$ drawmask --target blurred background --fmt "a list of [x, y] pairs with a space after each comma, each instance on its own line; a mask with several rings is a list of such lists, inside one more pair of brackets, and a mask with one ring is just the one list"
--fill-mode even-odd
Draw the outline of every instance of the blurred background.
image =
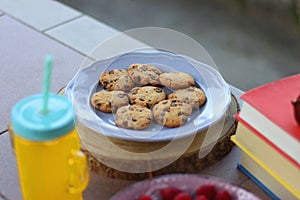
[[300, 0], [58, 0], [74, 8], [107, 24], [120, 31], [124, 31], [135, 28], [144, 27], [162, 27], [172, 29], [183, 33], [191, 37], [203, 46], [211, 56], [217, 65], [220, 72], [227, 82], [245, 91], [263, 84], [291, 75], [300, 73]]

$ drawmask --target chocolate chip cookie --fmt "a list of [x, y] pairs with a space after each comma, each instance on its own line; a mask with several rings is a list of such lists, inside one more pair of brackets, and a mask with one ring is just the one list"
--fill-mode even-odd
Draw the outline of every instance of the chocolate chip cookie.
[[103, 112], [109, 113], [116, 112], [117, 109], [122, 106], [127, 105], [128, 105], [128, 98], [125, 92], [123, 91], [111, 91], [101, 90], [101, 91], [94, 93], [91, 98], [91, 103], [94, 108]]
[[141, 87], [138, 87], [132, 88], [128, 94], [129, 99], [131, 104], [135, 104], [148, 107], [149, 108], [151, 107], [160, 101], [165, 99], [166, 97], [166, 92], [161, 88], [153, 86], [145, 86]]
[[206, 101], [206, 96], [204, 92], [199, 88], [195, 87], [187, 87], [189, 88], [174, 90], [172, 94], [171, 92], [168, 96], [168, 99], [176, 99], [189, 104], [194, 108], [192, 109], [196, 109], [202, 106]]
[[137, 105], [129, 105], [121, 107], [120, 107], [117, 111], [115, 115], [115, 122], [118, 127], [126, 128], [128, 129], [141, 130], [146, 128], [150, 125], [152, 118], [152, 114], [151, 110], [143, 106]]
[[194, 86], [195, 84], [194, 78], [189, 74], [182, 72], [171, 72], [167, 73], [164, 73], [160, 74], [159, 79], [161, 84], [171, 89], [181, 89], [186, 88], [190, 86]]
[[170, 100], [165, 100], [161, 101], [153, 107], [153, 111], [152, 109], [154, 120], [161, 125], [168, 127], [177, 127], [181, 126], [185, 123], [192, 112], [192, 107], [188, 104], [175, 99], [168, 99]]
[[159, 76], [162, 72], [156, 67], [152, 65], [148, 64], [133, 64], [128, 67], [128, 72], [130, 77], [136, 84], [143, 85], [151, 85], [156, 86], [160, 84], [159, 80]]
[[121, 69], [114, 69], [107, 71], [103, 72], [100, 76], [100, 80], [99, 81], [100, 83], [103, 87], [104, 88], [108, 90], [120, 90], [125, 91], [129, 90], [133, 87], [134, 83], [129, 76], [127, 70]]

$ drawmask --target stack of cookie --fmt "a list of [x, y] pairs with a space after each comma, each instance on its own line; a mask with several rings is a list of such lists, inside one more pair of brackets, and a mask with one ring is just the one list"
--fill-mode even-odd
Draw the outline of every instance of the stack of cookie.
[[187, 121], [192, 112], [205, 104], [206, 100], [206, 95], [200, 88], [196, 86], [195, 81], [192, 75], [182, 72], [163, 72], [155, 66], [148, 64], [132, 64], [126, 69], [114, 69], [103, 72], [100, 76], [99, 84], [101, 85], [101, 89], [93, 94], [91, 98], [91, 103], [94, 108], [100, 111], [108, 113], [115, 113], [115, 124], [119, 127], [138, 130], [146, 129], [154, 121], [159, 124], [171, 128], [181, 126]]

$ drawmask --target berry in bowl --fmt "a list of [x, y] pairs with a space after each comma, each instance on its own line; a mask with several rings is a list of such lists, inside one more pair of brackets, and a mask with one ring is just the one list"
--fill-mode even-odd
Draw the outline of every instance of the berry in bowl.
[[212, 177], [208, 177], [199, 175], [191, 174], [173, 174], [171, 175], [166, 175], [151, 179], [143, 180], [145, 181], [138, 182], [120, 191], [113, 196], [111, 200], [179, 200], [260, 200], [255, 195], [239, 187], [223, 181], [219, 179]]

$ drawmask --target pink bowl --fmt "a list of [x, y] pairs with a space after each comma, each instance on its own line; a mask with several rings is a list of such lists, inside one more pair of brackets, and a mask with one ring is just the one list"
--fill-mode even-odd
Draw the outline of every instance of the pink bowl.
[[145, 181], [138, 182], [120, 191], [113, 196], [110, 200], [137, 200], [141, 195], [145, 194], [150, 196], [154, 200], [160, 200], [161, 198], [159, 193], [160, 189], [168, 187], [176, 187], [188, 193], [193, 194], [201, 185], [205, 185], [207, 184], [216, 186], [216, 190], [220, 190], [223, 189], [227, 190], [234, 200], [261, 200], [253, 194], [243, 189], [231, 184], [225, 182], [218, 179], [214, 177], [208, 177], [200, 175], [190, 174], [172, 174], [170, 175], [166, 175], [151, 179], [143, 180]]

